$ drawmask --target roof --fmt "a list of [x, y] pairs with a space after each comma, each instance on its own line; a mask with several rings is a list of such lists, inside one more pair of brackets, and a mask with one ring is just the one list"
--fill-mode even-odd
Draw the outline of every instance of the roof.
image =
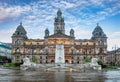
[[39, 42], [44, 41], [44, 39], [28, 39], [24, 41], [34, 41]]
[[102, 28], [97, 24], [97, 25], [92, 33], [93, 35], [93, 37], [105, 37], [106, 39], [106, 34], [104, 33]]
[[84, 42], [93, 41], [90, 39], [77, 39], [74, 41]]
[[68, 35], [64, 34], [60, 32], [57, 33], [52, 35], [51, 35], [45, 38], [75, 38]]
[[0, 47], [3, 47], [8, 49], [12, 49], [12, 46], [9, 45], [5, 43], [0, 42]]
[[110, 55], [120, 52], [120, 48], [118, 48], [118, 49], [110, 51], [108, 51], [109, 56]]
[[22, 23], [19, 23], [21, 24], [17, 27], [16, 31], [23, 32], [21, 33], [26, 34], [26, 32], [23, 26], [22, 27]]

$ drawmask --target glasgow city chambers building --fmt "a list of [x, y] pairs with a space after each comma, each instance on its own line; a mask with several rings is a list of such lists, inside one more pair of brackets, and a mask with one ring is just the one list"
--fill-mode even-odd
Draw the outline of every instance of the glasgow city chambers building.
[[44, 39], [28, 39], [26, 30], [24, 28], [21, 22], [18, 27], [17, 27], [15, 32], [13, 33], [12, 38], [12, 47], [13, 45], [12, 52], [12, 62], [21, 62], [21, 61], [24, 57], [29, 56], [30, 59], [32, 59], [32, 57], [36, 57], [38, 59], [37, 62], [38, 63], [55, 63], [55, 52], [56, 46], [57, 44], [61, 44], [64, 45], [65, 63], [68, 63], [72, 64], [76, 63], [82, 63], [83, 61], [87, 56], [91, 58], [93, 57], [97, 57], [98, 58], [104, 62], [105, 62], [105, 56], [107, 53], [107, 37], [106, 35], [103, 31], [101, 27], [97, 24], [97, 25], [93, 31], [92, 33], [92, 37], [89, 39], [75, 39], [74, 30], [75, 29], [71, 29], [70, 32], [70, 34], [68, 35], [65, 34], [65, 24], [63, 16], [62, 18], [62, 13], [60, 9], [58, 9], [57, 14], [57, 15], [54, 20], [54, 32], [51, 36], [49, 33], [49, 29], [45, 29], [45, 32]]

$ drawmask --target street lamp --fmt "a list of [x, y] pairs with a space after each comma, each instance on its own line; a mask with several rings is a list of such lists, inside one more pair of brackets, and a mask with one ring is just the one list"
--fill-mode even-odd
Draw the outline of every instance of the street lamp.
[[74, 47], [72, 45], [71, 52], [71, 62], [73, 65], [73, 53]]
[[32, 43], [30, 44], [31, 50], [30, 51], [33, 59], [33, 47]]
[[49, 49], [47, 45], [45, 48], [46, 59], [46, 63], [50, 62], [48, 61], [49, 59]]
[[87, 48], [85, 49], [86, 55], [87, 58]]
[[7, 50], [5, 50], [5, 63], [9, 63], [7, 61]]
[[94, 50], [93, 54], [95, 55], [96, 53], [95, 49], [96, 45], [94, 42], [93, 47], [94, 45]]
[[71, 55], [71, 62], [73, 65], [73, 50], [72, 48]]
[[117, 48], [116, 44], [114, 47], [112, 47], [114, 50], [114, 64], [116, 67], [117, 61], [116, 55], [117, 56], [116, 54]]

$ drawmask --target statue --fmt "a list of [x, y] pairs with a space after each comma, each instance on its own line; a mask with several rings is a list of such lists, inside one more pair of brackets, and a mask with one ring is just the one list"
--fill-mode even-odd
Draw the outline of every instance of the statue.
[[91, 67], [95, 70], [95, 69], [100, 70], [102, 69], [100, 64], [99, 66], [98, 63], [98, 59], [96, 58], [92, 58], [91, 60], [91, 64], [90, 62]]
[[31, 64], [30, 59], [27, 57], [26, 56], [23, 60], [23, 65], [28, 66], [32, 65]]
[[31, 62], [29, 58], [27, 57], [26, 56], [23, 60], [23, 64], [19, 67], [21, 68], [19, 69], [26, 70], [30, 68], [34, 68], [38, 65], [35, 63]]
[[96, 58], [92, 58], [91, 60], [91, 64], [94, 65], [98, 65], [98, 59]]

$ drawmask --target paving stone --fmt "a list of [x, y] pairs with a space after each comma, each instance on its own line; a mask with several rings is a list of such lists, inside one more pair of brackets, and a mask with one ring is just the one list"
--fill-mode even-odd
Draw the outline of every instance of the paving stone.
[[12, 70], [5, 70], [0, 69], [0, 82], [120, 82], [120, 70], [109, 71], [105, 72], [94, 72], [86, 71], [88, 72], [74, 71], [45, 71], [41, 70], [33, 71], [28, 71]]

